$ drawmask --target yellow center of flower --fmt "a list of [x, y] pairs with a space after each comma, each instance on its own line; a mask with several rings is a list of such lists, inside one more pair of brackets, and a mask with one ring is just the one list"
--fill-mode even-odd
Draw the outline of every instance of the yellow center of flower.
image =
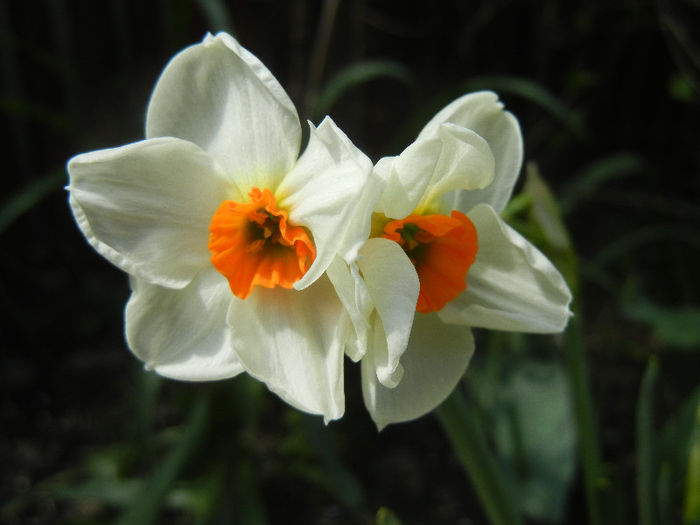
[[316, 257], [315, 246], [306, 229], [289, 223], [287, 211], [277, 209], [276, 201], [270, 190], [254, 188], [249, 192], [250, 202], [240, 203], [228, 200], [223, 202], [214, 214], [209, 227], [210, 234], [208, 247], [212, 255], [211, 260], [214, 267], [227, 278], [232, 292], [241, 299], [246, 299], [256, 285], [271, 288], [278, 286], [288, 289], [306, 273]]
[[428, 215], [412, 214], [403, 219], [391, 220], [385, 224], [381, 236], [394, 241], [401, 245], [415, 267], [419, 278], [420, 288], [416, 311], [424, 313], [441, 310], [445, 305], [466, 289], [466, 275], [476, 256], [478, 249], [478, 242], [476, 229], [468, 217], [458, 211], [452, 211], [450, 216], [438, 214]]

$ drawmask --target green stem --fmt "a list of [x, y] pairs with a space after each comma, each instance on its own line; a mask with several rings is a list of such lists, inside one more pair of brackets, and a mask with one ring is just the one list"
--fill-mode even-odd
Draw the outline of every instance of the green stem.
[[654, 455], [654, 440], [653, 436], [654, 430], [653, 417], [654, 393], [658, 370], [658, 361], [653, 355], [649, 360], [640, 388], [637, 409], [637, 426], [636, 430], [637, 442], [637, 497], [639, 521], [640, 525], [652, 525], [656, 524], [655, 493], [655, 482], [656, 478]]
[[461, 391], [457, 387], [437, 410], [440, 421], [460, 462], [469, 476], [479, 498], [490, 520], [493, 525], [514, 525], [523, 523], [521, 516], [507, 487], [506, 482], [497, 464], [487, 443], [485, 435], [478, 421], [478, 413], [465, 399]]
[[589, 516], [589, 524], [594, 525], [599, 525], [603, 524], [601, 512], [600, 493], [607, 483], [603, 473], [597, 430], [584, 355], [582, 324], [579, 313], [571, 320], [566, 332], [566, 342], [564, 346], [567, 370], [570, 385], [579, 442], [579, 451], [583, 472], [585, 490]]

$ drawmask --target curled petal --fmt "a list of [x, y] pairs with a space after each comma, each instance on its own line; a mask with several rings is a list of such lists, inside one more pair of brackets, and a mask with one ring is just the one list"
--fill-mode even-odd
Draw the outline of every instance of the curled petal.
[[349, 358], [356, 362], [360, 360], [366, 353], [370, 328], [369, 318], [372, 313], [373, 305], [366, 284], [359, 273], [359, 269], [356, 263], [346, 263], [340, 256], [336, 256], [327, 269], [327, 274], [344, 308], [342, 322], [348, 322], [353, 328], [356, 335], [347, 341], [345, 351]]
[[475, 205], [482, 202], [490, 204], [497, 212], [501, 212], [509, 200], [521, 168], [523, 155], [523, 142], [518, 120], [509, 112], [504, 110], [495, 92], [483, 91], [465, 95], [452, 102], [436, 114], [419, 134], [418, 140], [433, 136], [438, 128], [446, 123], [450, 123], [472, 130], [485, 139], [493, 154], [495, 161], [495, 171], [493, 182], [483, 189], [473, 192], [459, 192], [458, 202], [455, 208], [465, 213]]
[[377, 238], [368, 240], [361, 250], [358, 265], [376, 311], [370, 321], [372, 325], [372, 337], [369, 342], [369, 351], [377, 378], [382, 385], [393, 387], [400, 381], [402, 372], [399, 361], [407, 346], [415, 311], [420, 285], [415, 269], [406, 255], [398, 244], [386, 239]]
[[372, 167], [371, 162], [338, 128], [328, 116], [316, 130], [312, 125], [309, 144], [294, 168], [284, 179], [274, 194], [281, 208], [288, 210], [290, 222], [307, 228], [311, 231], [316, 248], [316, 259], [302, 279], [295, 284], [295, 288], [302, 289], [312, 283], [324, 273], [337, 253], [344, 247], [359, 244], [359, 240], [347, 236], [361, 236], [364, 232], [354, 227], [356, 210]]
[[476, 227], [479, 237], [479, 250], [475, 261], [467, 274], [467, 289], [438, 313], [445, 322], [492, 329], [540, 333], [557, 333], [563, 330], [571, 314], [569, 308], [571, 294], [562, 276], [549, 260], [524, 238], [504, 223], [489, 205], [483, 204], [474, 208], [468, 215]]
[[386, 186], [376, 210], [392, 218], [402, 218], [412, 213], [449, 213], [450, 209], [445, 209], [441, 197], [447, 192], [460, 189], [475, 190], [486, 187], [493, 179], [495, 161], [488, 144], [484, 139], [471, 130], [451, 124], [446, 124], [436, 129], [433, 134], [417, 140], [396, 157], [381, 159], [375, 168], [376, 173], [385, 180]]
[[365, 404], [372, 418], [380, 430], [389, 424], [413, 420], [429, 412], [439, 405], [449, 394], [463, 375], [474, 350], [474, 343], [471, 331], [467, 327], [444, 324], [435, 313], [416, 315], [407, 349], [400, 359], [403, 369], [403, 376], [395, 388], [387, 388], [378, 381], [375, 371], [376, 366], [369, 353], [362, 361], [362, 387]]

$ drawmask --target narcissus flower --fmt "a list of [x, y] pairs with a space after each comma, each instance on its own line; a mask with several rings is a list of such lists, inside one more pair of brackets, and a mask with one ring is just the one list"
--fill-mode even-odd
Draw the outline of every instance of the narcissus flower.
[[568, 321], [571, 295], [561, 275], [541, 253], [499, 217], [510, 197], [522, 164], [522, 139], [518, 123], [491, 92], [480, 92], [461, 97], [440, 111], [423, 129], [414, 143], [397, 156], [382, 158], [373, 171], [382, 189], [374, 205], [368, 242], [360, 249], [357, 261], [345, 266], [333, 265], [329, 274], [339, 288], [358, 338], [346, 351], [354, 359], [361, 359], [363, 397], [367, 407], [378, 427], [419, 417], [442, 403], [463, 375], [474, 350], [471, 327], [541, 333], [561, 332]]
[[154, 89], [148, 109], [145, 140], [117, 148], [82, 154], [68, 162], [70, 205], [80, 229], [98, 252], [130, 275], [132, 294], [126, 307], [126, 338], [133, 353], [162, 376], [185, 380], [217, 380], [247, 371], [295, 407], [333, 419], [343, 415], [343, 351], [347, 336], [337, 321], [344, 309], [325, 273], [341, 246], [362, 243], [348, 226], [373, 165], [328, 118], [310, 132], [309, 144], [299, 158], [301, 128], [296, 111], [287, 94], [265, 66], [228, 34], [217, 34], [177, 54], [166, 67]]

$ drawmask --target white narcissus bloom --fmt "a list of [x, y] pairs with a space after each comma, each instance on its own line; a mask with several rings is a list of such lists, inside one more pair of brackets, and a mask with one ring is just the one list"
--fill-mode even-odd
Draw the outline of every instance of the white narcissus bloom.
[[229, 35], [221, 33], [182, 51], [167, 65], [155, 87], [148, 108], [145, 140], [121, 147], [79, 155], [68, 162], [70, 205], [79, 227], [97, 252], [129, 274], [133, 292], [126, 307], [126, 338], [133, 353], [161, 375], [182, 380], [217, 380], [247, 371], [296, 408], [324, 416], [326, 421], [340, 417], [344, 411], [343, 358], [348, 333], [337, 321], [344, 309], [325, 273], [344, 241], [349, 247], [362, 242], [348, 226], [373, 165], [327, 117], [317, 128], [311, 127], [308, 146], [300, 157], [301, 126], [293, 103], [266, 67]]
[[[570, 315], [571, 294], [559, 271], [533, 246], [498, 216], [509, 200], [522, 164], [522, 139], [517, 119], [504, 109], [494, 92], [479, 92], [463, 96], [445, 107], [425, 126], [414, 143], [397, 156], [381, 158], [372, 173], [379, 181], [381, 197], [374, 201], [370, 238], [360, 250], [356, 263], [331, 265], [329, 275], [339, 290], [348, 311], [346, 322], [353, 325], [359, 338], [345, 350], [351, 358], [361, 361], [362, 388], [365, 404], [378, 427], [416, 418], [437, 407], [450, 393], [464, 373], [475, 348], [470, 327], [541, 333], [562, 332]], [[416, 309], [407, 307], [411, 296]]]

